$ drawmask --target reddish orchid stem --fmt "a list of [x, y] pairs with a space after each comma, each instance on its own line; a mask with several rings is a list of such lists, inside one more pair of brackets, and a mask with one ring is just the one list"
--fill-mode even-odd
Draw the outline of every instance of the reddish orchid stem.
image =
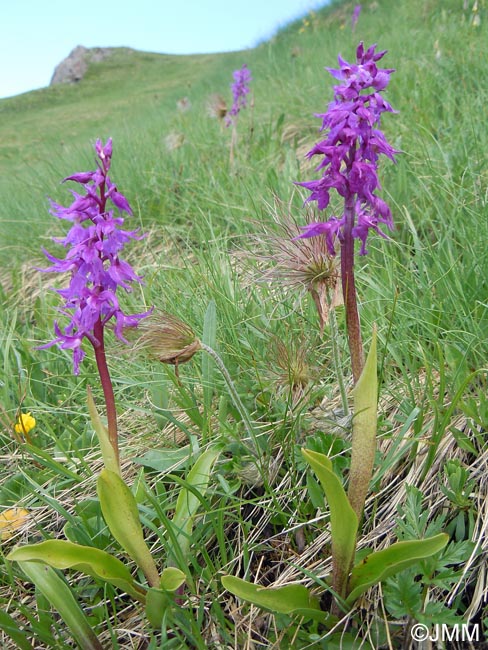
[[[109, 440], [114, 450], [117, 462], [120, 460], [118, 442], [118, 431], [114, 392], [106, 358], [104, 342], [104, 326], [100, 318], [95, 324], [93, 333], [95, 341], [94, 346], [95, 356], [103, 391], [106, 407], [107, 424]], [[100, 212], [104, 213], [106, 205], [107, 199], [105, 192], [105, 180], [100, 185]], [[105, 161], [102, 161], [105, 171], [106, 167]]]
[[118, 463], [119, 461], [118, 432], [114, 391], [107, 363], [104, 344], [104, 326], [99, 318], [94, 327], [94, 336], [97, 342], [94, 346], [95, 356], [100, 378], [105, 400], [109, 440], [114, 450], [116, 457]]
[[351, 360], [352, 371], [354, 383], [357, 383], [362, 371], [364, 364], [364, 356], [356, 292], [354, 270], [354, 239], [352, 233], [355, 216], [355, 196], [351, 195], [345, 199], [345, 223], [343, 229], [343, 239], [341, 245], [341, 272], [342, 286], [345, 309], [347, 334]]

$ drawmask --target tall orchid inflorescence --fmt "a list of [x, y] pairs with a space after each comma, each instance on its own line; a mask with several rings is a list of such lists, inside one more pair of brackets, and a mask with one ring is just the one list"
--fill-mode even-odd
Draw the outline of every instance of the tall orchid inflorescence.
[[141, 277], [137, 275], [129, 264], [121, 259], [119, 254], [130, 239], [139, 239], [136, 232], [122, 229], [124, 219], [122, 213], [132, 214], [128, 201], [119, 191], [109, 176], [112, 154], [112, 140], [108, 139], [105, 145], [98, 139], [95, 145], [98, 162], [95, 171], [79, 172], [67, 177], [62, 182], [72, 181], [84, 188], [82, 193], [71, 190], [74, 200], [68, 208], [51, 201], [51, 213], [58, 218], [72, 222], [72, 226], [65, 238], [53, 238], [56, 242], [68, 249], [64, 260], [44, 251], [52, 266], [42, 270], [49, 272], [67, 272], [71, 274], [68, 287], [56, 290], [66, 301], [60, 312], [70, 320], [63, 328], [55, 321], [54, 327], [56, 338], [41, 348], [57, 344], [63, 349], [72, 349], [74, 373], [78, 375], [80, 363], [84, 357], [83, 343], [86, 338], [93, 346], [106, 402], [109, 434], [112, 444], [116, 444], [117, 434], [113, 391], [105, 356], [104, 329], [111, 320], [115, 334], [120, 339], [124, 341], [123, 329], [134, 326], [150, 312], [128, 315], [123, 312], [116, 294], [118, 287], [130, 292], [132, 282], [141, 282]]
[[249, 84], [252, 80], [251, 72], [244, 63], [241, 68], [233, 72], [233, 77], [234, 81], [231, 85], [231, 89], [233, 98], [233, 104], [227, 116], [226, 121], [227, 126], [231, 125], [234, 121], [241, 109], [247, 105], [247, 96], [250, 91]]
[[362, 7], [359, 3], [358, 5], [356, 5], [353, 11], [351, 18], [351, 31], [354, 33], [361, 11]]
[[331, 255], [336, 255], [336, 242], [341, 246], [341, 274], [346, 314], [346, 320], [354, 381], [358, 380], [364, 363], [354, 278], [354, 239], [361, 241], [360, 255], [366, 254], [366, 239], [371, 229], [386, 237], [380, 226], [384, 224], [389, 229], [393, 228], [391, 212], [387, 204], [375, 192], [381, 188], [377, 173], [379, 155], [383, 154], [394, 161], [395, 151], [379, 128], [381, 116], [384, 112], [395, 112], [381, 94], [390, 81], [390, 75], [394, 70], [377, 68], [377, 62], [385, 55], [386, 51], [375, 52], [376, 44], [365, 50], [362, 42], [357, 46], [357, 64], [351, 64], [338, 56], [339, 69], [326, 68], [341, 83], [334, 87], [334, 101], [330, 104], [326, 113], [318, 116], [323, 120], [321, 130], [329, 130], [326, 139], [316, 144], [306, 156], [310, 158], [316, 155], [324, 156], [316, 170], [323, 170], [323, 176], [318, 180], [297, 183], [312, 192], [306, 201], [316, 201], [319, 210], [325, 210], [329, 205], [331, 189], [335, 189], [344, 200], [342, 214], [330, 217], [327, 221], [309, 224], [303, 227], [302, 238], [324, 235]]

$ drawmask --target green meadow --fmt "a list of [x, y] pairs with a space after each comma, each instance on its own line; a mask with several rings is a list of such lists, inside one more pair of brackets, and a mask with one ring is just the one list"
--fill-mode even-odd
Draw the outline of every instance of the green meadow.
[[[116, 48], [108, 59], [91, 65], [84, 79], [0, 100], [0, 611], [1, 648], [231, 649], [288, 648], [415, 648], [414, 626], [465, 626], [488, 638], [487, 580], [488, 280], [488, 5], [486, 0], [365, 0], [353, 34], [350, 19], [356, 2], [337, 2], [290, 25], [252, 50], [180, 57]], [[329, 507], [316, 476], [301, 456], [302, 447], [329, 456], [335, 475], [347, 486], [351, 444], [350, 423], [343, 415], [338, 373], [350, 398], [352, 382], [342, 305], [321, 329], [300, 242], [290, 243], [315, 208], [295, 182], [320, 178], [306, 154], [320, 138], [320, 119], [332, 98], [334, 81], [324, 67], [336, 67], [338, 54], [353, 62], [358, 41], [389, 51], [380, 66], [396, 70], [384, 95], [397, 112], [384, 114], [381, 127], [398, 154], [396, 165], [385, 158], [380, 165], [381, 195], [392, 209], [395, 228], [386, 239], [370, 234], [367, 255], [355, 258], [361, 328], [367, 350], [376, 326], [378, 351], [377, 453], [357, 549], [357, 558], [395, 543], [448, 533], [445, 549], [372, 585], [333, 625], [325, 621], [330, 605], [331, 540]], [[103, 517], [96, 483], [104, 462], [86, 403], [89, 386], [103, 421], [104, 401], [91, 346], [75, 377], [70, 349], [36, 349], [52, 340], [62, 298], [51, 288], [62, 286], [63, 278], [38, 271], [48, 265], [41, 249], [62, 253], [51, 238], [64, 236], [68, 225], [50, 214], [49, 198], [67, 206], [71, 198], [65, 176], [95, 168], [94, 142], [113, 137], [112, 179], [134, 209], [124, 227], [147, 235], [127, 245], [123, 255], [144, 278], [144, 285], [118, 297], [128, 313], [171, 313], [219, 355], [217, 360], [201, 351], [176, 367], [144, 354], [135, 330], [126, 345], [107, 332], [106, 347], [118, 412], [122, 475], [135, 498], [146, 544], [159, 570], [171, 564], [185, 574], [185, 584], [158, 604], [159, 619], [125, 590], [79, 568], [53, 568], [49, 579], [74, 601], [98, 640], [80, 641], [79, 617], [69, 618], [38, 576], [39, 562], [23, 563], [6, 559], [14, 548], [57, 538], [104, 551], [127, 565], [133, 579], [144, 586], [145, 575]], [[230, 593], [220, 579], [231, 574], [262, 586], [303, 585], [317, 598], [324, 617], [260, 607]], [[246, 63], [253, 75], [248, 106], [239, 113], [231, 156], [232, 131], [216, 113], [216, 96], [230, 108], [232, 72]], [[204, 491], [192, 480], [191, 469], [208, 450], [217, 450]], [[181, 493], [194, 498], [190, 528], [176, 529]], [[32, 431], [15, 430], [21, 413], [36, 418]], [[313, 213], [313, 220], [323, 221], [340, 208], [335, 198], [327, 215]]]

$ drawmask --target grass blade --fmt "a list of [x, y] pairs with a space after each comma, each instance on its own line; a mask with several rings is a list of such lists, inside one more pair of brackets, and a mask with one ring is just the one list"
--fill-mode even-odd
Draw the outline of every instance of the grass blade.
[[36, 562], [25, 561], [21, 563], [22, 569], [26, 575], [36, 586], [60, 615], [68, 627], [75, 641], [82, 650], [103, 650], [102, 646], [92, 629], [89, 622], [65, 581], [49, 566]]
[[191, 532], [195, 516], [201, 503], [201, 499], [205, 494], [208, 488], [212, 468], [221, 451], [210, 449], [201, 454], [190, 471], [185, 482], [192, 490], [184, 487], [180, 490], [175, 509], [175, 513], [172, 522], [175, 532], [175, 547], [169, 552], [170, 564], [174, 563], [177, 556], [185, 558], [189, 552], [191, 541]]

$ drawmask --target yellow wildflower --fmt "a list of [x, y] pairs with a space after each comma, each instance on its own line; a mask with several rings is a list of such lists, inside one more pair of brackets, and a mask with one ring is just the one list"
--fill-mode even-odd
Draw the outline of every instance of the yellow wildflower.
[[14, 427], [15, 432], [19, 434], [27, 434], [36, 426], [36, 421], [29, 411], [29, 413], [19, 415], [17, 422]]

